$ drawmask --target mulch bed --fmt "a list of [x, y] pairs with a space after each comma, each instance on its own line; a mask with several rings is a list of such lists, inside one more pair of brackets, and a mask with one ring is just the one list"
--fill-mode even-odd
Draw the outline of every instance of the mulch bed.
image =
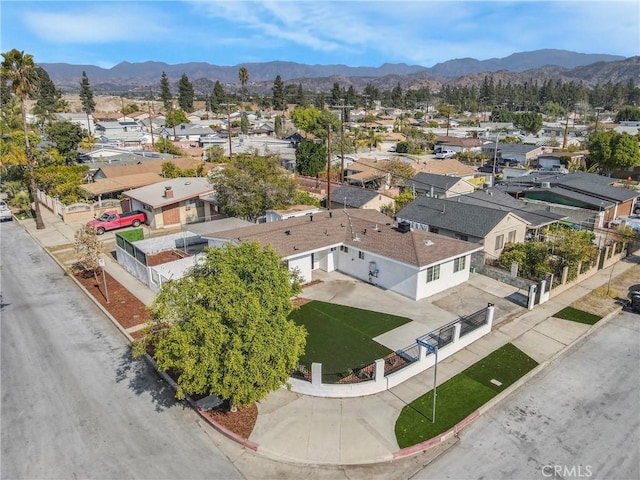
[[246, 407], [239, 407], [236, 412], [230, 412], [228, 403], [226, 402], [217, 408], [203, 412], [215, 422], [243, 438], [248, 439], [255, 425], [258, 414], [258, 409], [256, 404]]
[[[92, 274], [78, 273], [74, 274], [77, 281], [82, 284], [85, 288], [116, 320], [125, 329], [145, 323], [151, 319], [151, 315], [145, 304], [142, 302], [124, 287], [115, 279], [105, 272], [107, 288], [105, 293], [103, 273], [98, 273], [97, 280]], [[106, 300], [106, 293], [108, 293], [109, 303]]]

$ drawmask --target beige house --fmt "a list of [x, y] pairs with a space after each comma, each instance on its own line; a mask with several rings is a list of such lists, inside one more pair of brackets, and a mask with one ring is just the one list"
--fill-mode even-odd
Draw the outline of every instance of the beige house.
[[397, 213], [396, 220], [409, 222], [412, 228], [419, 230], [427, 231], [483, 245], [485, 257], [494, 259], [498, 258], [507, 243], [519, 243], [524, 242], [528, 224], [526, 220], [511, 212], [457, 201], [453, 199], [440, 199], [429, 197], [419, 197]]
[[455, 176], [432, 174], [420, 172], [407, 182], [406, 188], [414, 192], [415, 195], [424, 196], [428, 196], [438, 198], [448, 198], [464, 194], [474, 193], [475, 189], [474, 185], [463, 179]]
[[131, 209], [145, 211], [149, 226], [153, 228], [162, 228], [171, 227], [208, 220], [219, 215], [215, 200], [212, 195], [213, 189], [207, 178], [197, 177], [181, 177], [163, 181], [155, 184], [128, 191], [124, 193], [125, 198], [129, 200]]

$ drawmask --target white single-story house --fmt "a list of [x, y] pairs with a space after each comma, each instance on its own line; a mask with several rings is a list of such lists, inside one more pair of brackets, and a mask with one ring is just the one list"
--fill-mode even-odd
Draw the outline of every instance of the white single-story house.
[[343, 209], [316, 213], [275, 222], [264, 223], [211, 234], [202, 234], [212, 248], [228, 243], [257, 242], [262, 245], [271, 245], [287, 264], [290, 271], [297, 271], [303, 283], [311, 281], [314, 269], [330, 272], [335, 270], [416, 300], [422, 299], [467, 281], [469, 276], [471, 254], [482, 250], [481, 246], [431, 233], [413, 230], [406, 224], [395, 225], [389, 217], [373, 209]]

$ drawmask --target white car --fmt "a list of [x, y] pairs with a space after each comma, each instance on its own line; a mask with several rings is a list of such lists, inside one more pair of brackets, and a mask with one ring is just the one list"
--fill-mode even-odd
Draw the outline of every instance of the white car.
[[4, 222], [5, 221], [10, 221], [13, 219], [12, 212], [5, 202], [0, 200], [0, 221]]
[[443, 150], [437, 153], [436, 152], [435, 158], [438, 159], [442, 159], [451, 158], [455, 156], [456, 152], [449, 150]]

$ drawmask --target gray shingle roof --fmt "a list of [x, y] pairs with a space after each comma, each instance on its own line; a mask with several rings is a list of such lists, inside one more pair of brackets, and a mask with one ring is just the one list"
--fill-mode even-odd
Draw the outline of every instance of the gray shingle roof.
[[506, 193], [495, 188], [486, 188], [488, 189], [479, 190], [470, 194], [460, 196], [458, 201], [464, 203], [471, 204], [508, 211], [512, 212], [524, 219], [531, 227], [540, 227], [566, 218], [565, 215], [547, 211], [539, 206], [528, 204], [517, 199]]
[[357, 187], [342, 186], [331, 190], [331, 198], [332, 202], [346, 205], [347, 208], [361, 208], [378, 195], [380, 194], [373, 190]]
[[397, 217], [419, 223], [456, 232], [462, 234], [479, 238], [483, 238], [511, 212], [456, 201], [459, 197], [454, 200], [437, 199], [430, 197], [419, 197], [397, 213]]
[[443, 193], [445, 192], [462, 179], [458, 177], [434, 174], [423, 172], [419, 172], [410, 180], [406, 183], [408, 188], [415, 188], [416, 191], [429, 191], [433, 185], [434, 193]]

